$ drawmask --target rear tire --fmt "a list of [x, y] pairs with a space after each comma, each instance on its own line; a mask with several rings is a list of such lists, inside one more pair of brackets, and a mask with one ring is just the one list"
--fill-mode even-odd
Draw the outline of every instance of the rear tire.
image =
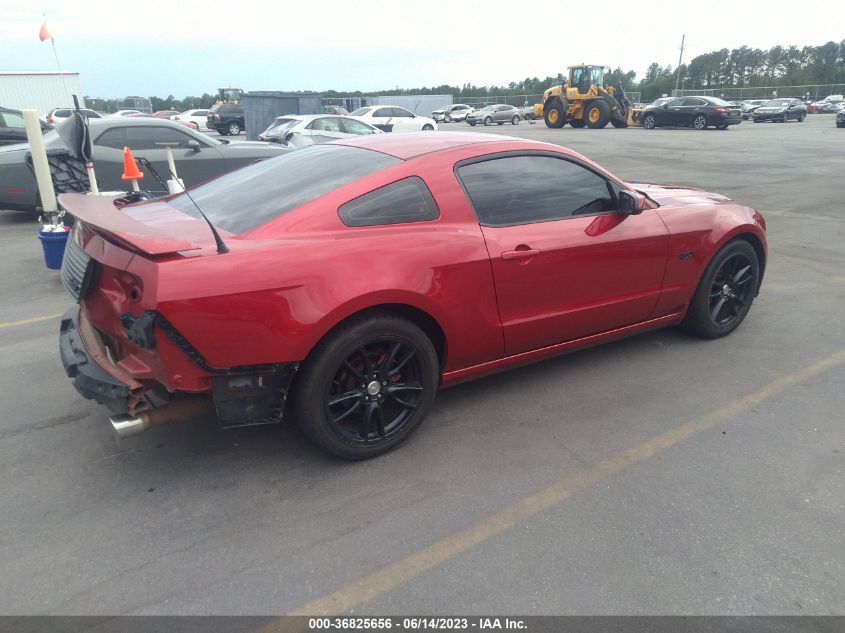
[[611, 111], [610, 106], [603, 100], [597, 99], [588, 103], [584, 110], [584, 120], [587, 126], [592, 129], [600, 129], [606, 127], [610, 119]]
[[241, 130], [241, 125], [237, 122], [232, 122], [227, 125], [227, 133], [230, 135], [236, 136], [240, 134]]
[[734, 239], [717, 252], [704, 271], [691, 301], [686, 315], [681, 324], [681, 329], [695, 336], [710, 339], [718, 338], [728, 335], [739, 326], [749, 311], [758, 289], [760, 276], [760, 264], [755, 250], [746, 240]]
[[511, 121], [512, 125], [518, 125], [520, 120], [520, 117], [517, 115], [515, 115], [512, 119]]
[[432, 343], [422, 330], [412, 323], [388, 313], [373, 313], [354, 317], [338, 327], [321, 341], [305, 361], [302, 372], [297, 378], [293, 400], [297, 423], [308, 438], [326, 450], [342, 458], [354, 460], [368, 459], [390, 451], [410, 436], [420, 425], [432, 407], [439, 382], [439, 363]]
[[486, 117], [484, 120], [484, 125], [486, 126], [490, 126], [492, 123], [492, 118], [490, 117]]
[[422, 131], [434, 131], [434, 127], [430, 124], [426, 124], [422, 127]]
[[705, 115], [699, 114], [694, 119], [692, 125], [696, 130], [703, 130], [707, 128], [707, 120]]

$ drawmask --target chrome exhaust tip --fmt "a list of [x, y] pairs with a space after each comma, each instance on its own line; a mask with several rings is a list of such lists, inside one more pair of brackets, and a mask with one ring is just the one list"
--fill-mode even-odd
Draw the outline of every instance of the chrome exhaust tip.
[[114, 416], [109, 418], [114, 431], [121, 438], [129, 437], [140, 433], [148, 429], [150, 425], [148, 416], [142, 414], [136, 417], [126, 414]]

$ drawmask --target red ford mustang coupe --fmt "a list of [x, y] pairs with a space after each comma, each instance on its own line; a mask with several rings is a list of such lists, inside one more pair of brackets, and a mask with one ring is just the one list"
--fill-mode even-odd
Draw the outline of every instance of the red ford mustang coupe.
[[744, 319], [760, 286], [766, 261], [765, 221], [759, 213], [720, 195], [682, 187], [624, 182], [581, 155], [558, 146], [493, 135], [458, 133], [367, 136], [303, 149], [231, 172], [174, 197], [117, 207], [109, 197], [65, 193], [59, 201], [77, 220], [65, 253], [61, 279], [78, 304], [63, 316], [60, 335], [61, 359], [78, 392], [109, 407], [114, 427], [124, 435], [147, 427], [155, 415], [177, 406], [192, 394], [205, 394], [224, 427], [279, 421], [289, 397], [293, 416], [308, 436], [330, 452], [349, 459], [369, 458], [394, 448], [419, 426], [432, 406], [438, 388], [564, 352], [673, 324], [699, 336], [714, 338], [731, 333]]

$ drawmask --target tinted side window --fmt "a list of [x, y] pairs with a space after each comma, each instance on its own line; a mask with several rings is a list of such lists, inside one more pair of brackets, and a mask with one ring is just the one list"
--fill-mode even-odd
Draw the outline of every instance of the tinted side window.
[[113, 148], [122, 150], [127, 144], [126, 129], [122, 127], [114, 127], [103, 132], [95, 141], [95, 145]]
[[401, 108], [395, 107], [391, 109], [392, 113], [394, 117], [402, 117], [409, 118], [413, 116], [410, 112]]
[[133, 127], [125, 127], [127, 141], [126, 145], [135, 150], [164, 149], [164, 145], [160, 145], [161, 143], [174, 144], [179, 147], [185, 147], [190, 137], [186, 134], [178, 130], [162, 127]]
[[338, 211], [341, 220], [348, 226], [366, 226], [394, 224], [433, 220], [439, 217], [439, 211], [429, 189], [419, 177], [409, 177], [373, 191], [342, 205]]
[[394, 116], [391, 108], [380, 108], [375, 111], [372, 116], [375, 117], [390, 117]]
[[458, 175], [466, 190], [478, 216], [480, 223], [487, 226], [504, 226], [557, 220], [578, 215], [587, 215], [617, 211], [614, 193], [606, 179], [574, 162], [547, 156], [511, 156], [462, 165], [458, 170]]
[[704, 100], [695, 98], [685, 98], [683, 105], [686, 106], [702, 106], [708, 104]]

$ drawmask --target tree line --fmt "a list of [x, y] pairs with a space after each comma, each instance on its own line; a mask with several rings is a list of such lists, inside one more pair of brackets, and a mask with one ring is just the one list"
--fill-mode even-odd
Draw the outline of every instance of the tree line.
[[[611, 85], [621, 84], [625, 90], [640, 92], [642, 101], [650, 101], [664, 94], [670, 94], [676, 84], [685, 89], [719, 89], [836, 84], [845, 84], [845, 39], [838, 43], [831, 41], [818, 46], [775, 46], [769, 49], [751, 48], [745, 45], [730, 50], [726, 48], [697, 56], [678, 68], [652, 63], [638, 82], [635, 71], [615, 67], [607, 76], [605, 83]], [[532, 77], [505, 85], [479, 86], [471, 83], [455, 86], [447, 84], [406, 89], [399, 88], [365, 92], [328, 90], [320, 93], [325, 98], [361, 97], [371, 95], [451, 94], [456, 101], [471, 97], [496, 97], [539, 94], [559, 81], [559, 76], [548, 76], [544, 78]], [[150, 97], [154, 111], [169, 109], [181, 111], [197, 108], [210, 108], [215, 102], [217, 96], [206, 93], [199, 97], [191, 96], [179, 99], [170, 94], [165, 98]], [[95, 108], [107, 111], [117, 111], [120, 100], [97, 99]]]

